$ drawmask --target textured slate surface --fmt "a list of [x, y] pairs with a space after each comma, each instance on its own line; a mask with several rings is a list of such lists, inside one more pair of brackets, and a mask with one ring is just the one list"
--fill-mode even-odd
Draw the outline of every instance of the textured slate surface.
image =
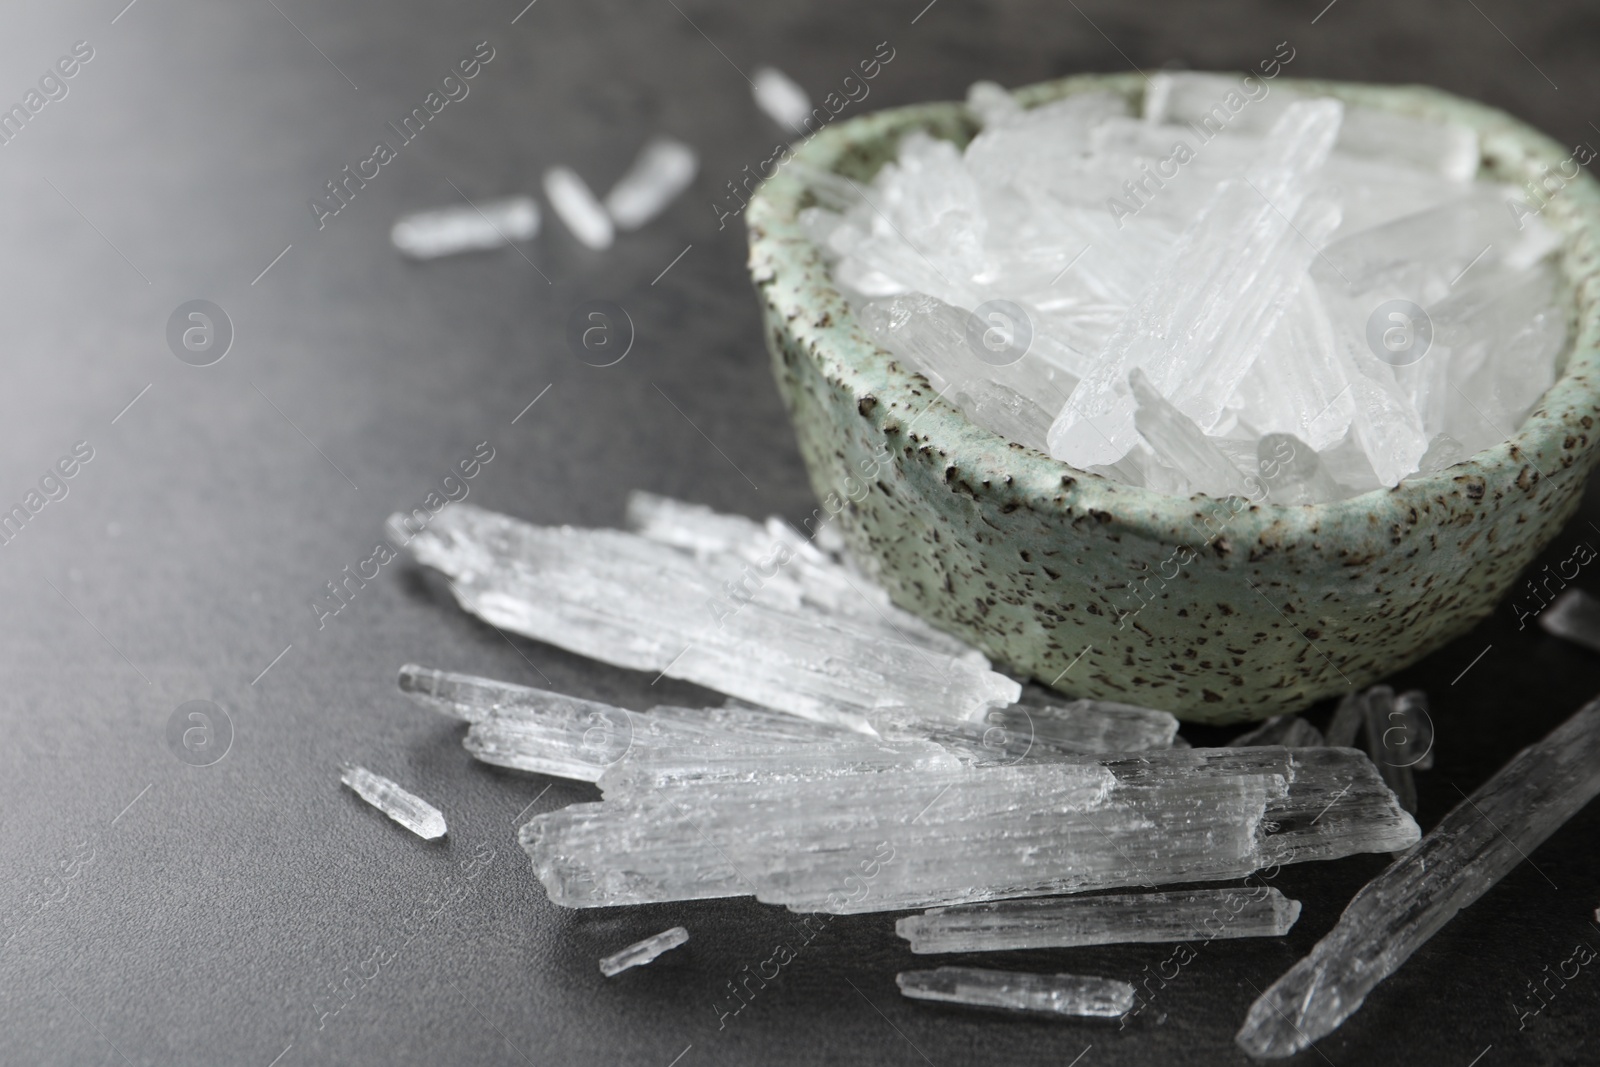
[[[1010, 1021], [902, 1002], [892, 973], [915, 964], [885, 917], [838, 918], [807, 931], [786, 913], [744, 901], [577, 915], [550, 906], [512, 840], [518, 815], [592, 797], [592, 790], [474, 766], [451, 727], [396, 697], [392, 675], [408, 658], [641, 706], [695, 693], [502, 636], [454, 611], [437, 582], [391, 563], [320, 629], [311, 605], [326, 583], [371, 556], [384, 514], [417, 505], [482, 440], [495, 449], [470, 499], [545, 522], [616, 523], [627, 489], [650, 488], [752, 515], [809, 513], [812, 505], [765, 361], [736, 225], [719, 230], [712, 201], [781, 135], [751, 104], [742, 72], [775, 61], [820, 97], [885, 39], [896, 49], [865, 107], [955, 96], [980, 75], [1011, 83], [1137, 65], [1248, 66], [1290, 39], [1295, 75], [1431, 82], [1507, 108], [1565, 140], [1595, 142], [1597, 14], [1579, 5], [1310, 3], [1205, 5], [889, 4], [574, 3], [189, 3], [15, 4], [0, 35], [0, 102], [18, 101], [80, 39], [95, 53], [0, 153], [0, 312], [7, 348], [0, 399], [0, 510], [11, 507], [79, 440], [92, 458], [0, 553], [0, 864], [0, 1062], [37, 1064], [696, 1063], [1239, 1063], [1230, 1038], [1252, 997], [1322, 934], [1379, 858], [1285, 870], [1274, 882], [1307, 907], [1287, 941], [1213, 943], [1176, 971], [1166, 945], [1009, 954], [1005, 965], [1109, 974], [1147, 983], [1149, 1007], [1127, 1027]], [[1586, 966], [1535, 1001], [1525, 985], [1561, 971], [1579, 943], [1598, 946], [1600, 812], [1587, 811], [1437, 938], [1307, 1063], [1593, 1063], [1600, 979]], [[657, 130], [690, 140], [704, 155], [704, 175], [668, 216], [601, 255], [582, 250], [553, 223], [526, 249], [416, 267], [389, 252], [386, 228], [403, 210], [534, 189], [544, 166], [565, 161], [604, 189]], [[1403, 678], [1435, 693], [1439, 765], [1422, 780], [1424, 823], [1600, 687], [1600, 660], [1522, 629], [1513, 605]], [[486, 39], [495, 51], [462, 100], [451, 102], [319, 231], [307, 204]], [[443, 846], [414, 841], [337, 786], [337, 762], [349, 756], [407, 784], [446, 810], [453, 830]], [[578, 361], [563, 341], [571, 309], [595, 297], [622, 303], [637, 327], [629, 357], [604, 370]], [[237, 335], [225, 359], [200, 369], [174, 359], [164, 334], [173, 309], [198, 297], [221, 305]], [[185, 765], [168, 742], [169, 719], [193, 700], [215, 701], [232, 721], [232, 747], [210, 767]], [[694, 940], [652, 966], [606, 982], [594, 961], [630, 941], [681, 922]], [[1543, 560], [1557, 566], [1600, 536], [1594, 497]], [[734, 1015], [728, 985], [760, 970], [782, 944], [795, 956]]]

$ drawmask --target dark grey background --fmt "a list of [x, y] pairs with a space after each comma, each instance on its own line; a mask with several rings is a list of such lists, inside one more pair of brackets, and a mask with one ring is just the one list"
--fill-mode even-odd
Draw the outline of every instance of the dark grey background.
[[[1230, 1039], [1253, 996], [1321, 936], [1380, 857], [1286, 870], [1276, 882], [1307, 907], [1288, 940], [1209, 944], [1130, 1026], [1023, 1022], [936, 1009], [900, 999], [892, 975], [913, 964], [885, 915], [835, 919], [739, 1014], [718, 1023], [728, 984], [799, 936], [787, 912], [745, 901], [575, 914], [550, 905], [513, 840], [517, 816], [593, 797], [591, 789], [473, 764], [453, 727], [397, 697], [393, 674], [408, 659], [627, 703], [704, 696], [501, 635], [454, 610], [438, 584], [397, 562], [320, 631], [310, 604], [325, 583], [370, 554], [388, 511], [416, 505], [480, 440], [497, 454], [472, 487], [472, 501], [544, 522], [617, 523], [626, 491], [644, 487], [754, 516], [808, 514], [813, 505], [767, 369], [738, 228], [718, 230], [710, 203], [743, 166], [765, 159], [781, 133], [753, 106], [744, 73], [775, 62], [819, 98], [886, 39], [897, 56], [873, 84], [866, 108], [957, 96], [979, 76], [1015, 85], [1067, 73], [1145, 66], [1246, 67], [1291, 41], [1290, 75], [1429, 82], [1505, 107], [1565, 141], [1598, 143], [1600, 14], [1592, 6], [1491, 1], [1127, 5], [964, 0], [750, 4], [705, 0], [541, 0], [486, 3], [116, 0], [14, 3], [0, 18], [0, 102], [10, 104], [80, 38], [97, 55], [0, 155], [0, 511], [13, 505], [75, 441], [89, 440], [96, 457], [0, 554], [0, 863], [0, 1062], [21, 1064], [608, 1063], [1168, 1064], [1242, 1062]], [[1599, 813], [1591, 808], [1448, 928], [1304, 1063], [1595, 1063], [1600, 974], [1585, 968], [1535, 1017], [1525, 983], [1554, 971], [1581, 942], [1600, 947]], [[1599, 688], [1600, 660], [1523, 629], [1508, 605], [1477, 631], [1404, 675], [1435, 694], [1439, 765], [1421, 779], [1425, 825]], [[526, 248], [418, 266], [390, 251], [386, 230], [402, 211], [536, 189], [543, 167], [567, 162], [603, 191], [655, 132], [687, 139], [704, 157], [701, 179], [667, 216], [601, 254], [580, 249], [553, 219]], [[482, 39], [497, 51], [481, 76], [319, 233], [307, 203]], [[445, 844], [418, 842], [337, 786], [345, 757], [399, 779], [444, 807], [452, 828]], [[638, 327], [634, 351], [615, 368], [586, 367], [562, 343], [567, 314], [591, 297], [621, 302]], [[238, 335], [225, 360], [201, 370], [175, 360], [163, 336], [172, 309], [201, 296], [225, 307]], [[174, 708], [214, 700], [232, 718], [232, 749], [212, 767], [185, 766], [164, 740]], [[1145, 978], [1172, 954], [1168, 945], [1017, 954], [987, 963]], [[650, 968], [602, 980], [597, 957], [677, 922], [694, 940]], [[1600, 539], [1593, 499], [1547, 558]], [[408, 916], [448, 905], [407, 942]], [[459, 865], [486, 848], [489, 868], [474, 878]]]

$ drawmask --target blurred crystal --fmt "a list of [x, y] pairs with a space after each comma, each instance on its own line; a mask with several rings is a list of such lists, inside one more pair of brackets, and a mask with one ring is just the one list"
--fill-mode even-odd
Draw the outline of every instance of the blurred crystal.
[[604, 206], [617, 228], [626, 231], [637, 229], [657, 216], [692, 183], [698, 168], [697, 154], [688, 145], [670, 138], [656, 137], [643, 147], [628, 171], [617, 182], [606, 196]]
[[612, 977], [625, 970], [651, 963], [663, 953], [686, 943], [690, 936], [684, 927], [678, 926], [669, 929], [633, 944], [612, 955], [602, 958], [599, 962], [600, 971], [607, 977]]
[[1538, 617], [1540, 626], [1548, 633], [1595, 651], [1600, 651], [1600, 601], [1579, 588], [1570, 588], [1558, 596]]
[[990, 81], [978, 81], [969, 86], [966, 100], [968, 108], [985, 128], [999, 126], [1021, 118], [1023, 109], [1002, 86]]
[[496, 248], [511, 242], [529, 240], [537, 234], [540, 220], [539, 208], [531, 198], [520, 196], [499, 200], [485, 201], [475, 205], [455, 206], [407, 215], [396, 221], [391, 230], [391, 241], [397, 249], [413, 259], [429, 259], [470, 251]]
[[557, 166], [544, 171], [543, 187], [552, 209], [576, 239], [591, 249], [602, 250], [610, 246], [614, 239], [614, 227], [610, 216], [581, 177], [569, 167]]
[[1587, 705], [1542, 740], [1521, 751], [1498, 773], [1448, 813], [1432, 831], [1357, 894], [1330, 933], [1255, 1002], [1235, 1040], [1247, 1054], [1263, 1058], [1289, 1057], [1331, 1032], [1362, 1006], [1366, 996], [1461, 910], [1475, 901], [1538, 848], [1552, 833], [1600, 793], [1600, 700]]
[[864, 740], [848, 742], [684, 751], [635, 751], [605, 772], [602, 803], [575, 805], [531, 819], [519, 837], [552, 901], [570, 908], [749, 895], [799, 911], [846, 913], [894, 910], [1116, 887], [1239, 878], [1267, 865], [1337, 858], [1360, 852], [1393, 852], [1417, 841], [1418, 831], [1361, 753], [1346, 749], [1176, 749], [985, 766], [965, 763], [936, 743]]
[[895, 979], [903, 995], [908, 998], [1058, 1016], [1116, 1018], [1132, 1009], [1135, 998], [1133, 986], [1122, 980], [1066, 974], [1045, 975], [991, 970], [971, 967], [942, 967], [932, 970], [900, 972]]
[[439, 810], [394, 782], [357, 765], [343, 764], [341, 781], [366, 801], [396, 822], [426, 840], [432, 840], [444, 836], [447, 831], [446, 819]]
[[402, 514], [390, 518], [391, 533], [419, 562], [443, 571], [460, 606], [494, 625], [616, 666], [692, 681], [753, 704], [867, 732], [865, 715], [876, 707], [913, 706], [928, 714], [962, 718], [992, 703], [1009, 704], [1021, 693], [1019, 684], [991, 670], [979, 653], [939, 651], [870, 607], [819, 606], [796, 591], [796, 578], [783, 570], [794, 550], [778, 546], [758, 565], [730, 552], [699, 558], [664, 543], [624, 531], [534, 526], [463, 503], [442, 511], [420, 532], [410, 531]]
[[1302, 906], [1273, 887], [1253, 887], [1035, 898], [943, 907], [896, 921], [896, 931], [918, 954], [1065, 947], [1121, 943], [1202, 941], [1287, 934], [1299, 916]]
[[812, 106], [804, 89], [785, 73], [771, 66], [760, 66], [753, 71], [751, 81], [753, 98], [763, 111], [776, 123], [795, 132], [801, 132], [804, 121], [812, 114]]

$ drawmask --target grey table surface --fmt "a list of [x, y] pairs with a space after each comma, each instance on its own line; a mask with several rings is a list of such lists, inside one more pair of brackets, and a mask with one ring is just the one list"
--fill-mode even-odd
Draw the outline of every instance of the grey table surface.
[[[1323, 934], [1380, 857], [1287, 869], [1277, 883], [1306, 907], [1288, 939], [1208, 944], [1177, 969], [1171, 945], [1007, 954], [1002, 965], [1124, 976], [1142, 984], [1148, 1008], [1128, 1024], [1046, 1024], [936, 1009], [900, 999], [893, 974], [916, 964], [883, 916], [836, 918], [808, 936], [787, 912], [744, 900], [575, 914], [550, 905], [513, 840], [519, 817], [594, 797], [592, 789], [473, 764], [453, 727], [398, 697], [393, 676], [408, 659], [640, 706], [706, 695], [500, 634], [457, 611], [438, 582], [396, 561], [321, 625], [313, 605], [327, 583], [372, 555], [386, 513], [418, 505], [482, 441], [494, 450], [469, 499], [538, 521], [615, 525], [627, 490], [652, 489], [754, 516], [808, 514], [813, 505], [763, 353], [737, 225], [719, 229], [712, 202], [781, 135], [752, 104], [746, 74], [777, 63], [819, 98], [886, 40], [895, 53], [858, 109], [958, 96], [980, 76], [1016, 84], [1084, 70], [1247, 67], [1290, 41], [1293, 75], [1429, 82], [1505, 107], [1569, 143], [1600, 143], [1600, 9], [1578, 4], [1335, 1], [1149, 5], [949, 0], [771, 5], [702, 0], [482, 2], [70, 0], [10, 4], [0, 31], [0, 102], [20, 101], [81, 40], [90, 57], [0, 150], [0, 511], [20, 502], [79, 441], [94, 455], [0, 552], [0, 863], [0, 1062], [11, 1064], [782, 1063], [1243, 1063], [1230, 1038], [1254, 996]], [[1599, 811], [1589, 809], [1439, 935], [1304, 1063], [1596, 1063], [1600, 981], [1592, 965], [1531, 995], [1581, 945], [1600, 946]], [[1511, 606], [1398, 679], [1433, 691], [1439, 727], [1437, 767], [1421, 779], [1425, 825], [1600, 687], [1600, 659], [1541, 636]], [[566, 162], [603, 190], [658, 131], [692, 142], [704, 158], [697, 185], [666, 216], [600, 254], [583, 249], [554, 222], [522, 248], [416, 266], [392, 253], [387, 228], [403, 211], [536, 189], [543, 168]], [[320, 228], [308, 204], [485, 40], [494, 53], [477, 78]], [[446, 809], [452, 830], [442, 845], [416, 841], [338, 787], [344, 758], [402, 780]], [[628, 358], [607, 369], [581, 363], [562, 340], [573, 307], [599, 297], [625, 306], [638, 334]], [[224, 359], [196, 368], [168, 350], [168, 317], [197, 297], [220, 304], [235, 334]], [[631, 940], [681, 922], [694, 940], [649, 968], [605, 981], [594, 961]], [[214, 702], [220, 759], [197, 767], [168, 729], [188, 701]], [[728, 991], [785, 943], [796, 955], [777, 978], [735, 1002]], [[1600, 540], [1593, 496], [1546, 561]]]

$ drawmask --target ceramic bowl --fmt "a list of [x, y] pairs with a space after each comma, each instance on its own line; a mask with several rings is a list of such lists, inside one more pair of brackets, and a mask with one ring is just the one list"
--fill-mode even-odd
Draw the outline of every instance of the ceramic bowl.
[[[1553, 196], [1541, 216], [1566, 237], [1560, 263], [1575, 296], [1570, 345], [1560, 377], [1512, 438], [1440, 473], [1326, 505], [1284, 506], [1162, 494], [1082, 472], [973, 424], [862, 330], [796, 218], [812, 201], [800, 169], [789, 165], [765, 183], [747, 206], [751, 273], [762, 303], [767, 347], [821, 508], [808, 527], [829, 522], [897, 603], [981, 648], [998, 663], [1070, 695], [1132, 701], [1202, 722], [1227, 723], [1291, 712], [1382, 678], [1465, 632], [1494, 608], [1524, 568], [1572, 516], [1597, 456], [1594, 428], [1600, 413], [1600, 186], [1584, 171]], [[1299, 81], [1293, 86], [1392, 111], [1461, 122], [1479, 131], [1484, 175], [1525, 185], [1570, 157], [1566, 148], [1499, 111], [1433, 89]], [[917, 129], [964, 144], [977, 128], [963, 104], [938, 103], [873, 113], [824, 128], [794, 153], [796, 161], [865, 181], [896, 154], [899, 138]], [[1032, 86], [1015, 94], [1028, 107], [1077, 92], [1110, 89], [1136, 99], [1144, 87], [1138, 75], [1088, 75]]]

